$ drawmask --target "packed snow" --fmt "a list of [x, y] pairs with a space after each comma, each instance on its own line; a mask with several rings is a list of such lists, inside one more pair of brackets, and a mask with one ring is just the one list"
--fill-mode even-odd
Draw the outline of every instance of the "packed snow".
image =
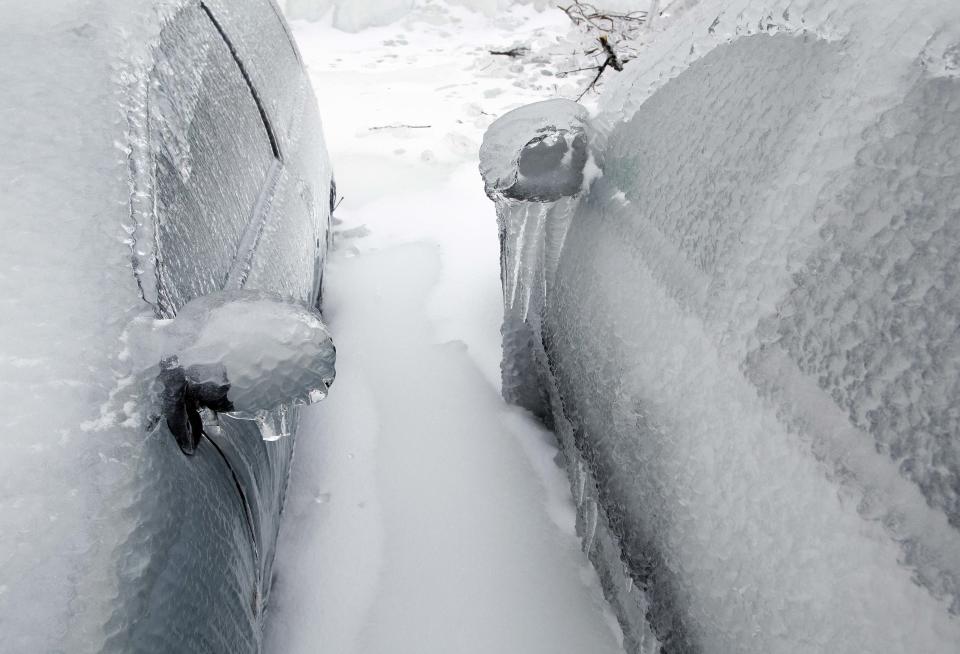
[[397, 24], [346, 35], [325, 23], [294, 22], [294, 30], [320, 100], [341, 195], [334, 252], [326, 273], [324, 312], [338, 347], [338, 379], [326, 404], [304, 411], [278, 555], [264, 650], [279, 653], [487, 654], [491, 652], [597, 654], [620, 652], [619, 629], [575, 533], [575, 515], [568, 482], [555, 462], [555, 438], [523, 412], [505, 405], [499, 395], [501, 297], [499, 281], [497, 229], [477, 173], [477, 152], [484, 127], [505, 110], [555, 93], [554, 82], [537, 65], [519, 74], [486, 51], [524, 38], [554, 40], [567, 32], [565, 16], [521, 7], [490, 17], [431, 1]]

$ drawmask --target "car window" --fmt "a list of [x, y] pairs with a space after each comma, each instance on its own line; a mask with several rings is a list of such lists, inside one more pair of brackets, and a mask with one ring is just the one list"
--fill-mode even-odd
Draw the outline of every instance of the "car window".
[[297, 118], [302, 114], [301, 107], [311, 93], [294, 43], [274, 3], [268, 0], [253, 2], [237, 2], [233, 0], [204, 0], [204, 4], [211, 12], [237, 49], [254, 87], [260, 94], [262, 104], [277, 135], [282, 154], [285, 146], [296, 140]]
[[203, 6], [196, 5], [184, 9], [162, 32], [149, 88], [149, 136], [155, 164], [154, 198], [157, 227], [157, 259], [160, 313], [169, 316], [190, 299], [224, 287], [242, 238], [276, 158], [265, 117], [229, 45]]

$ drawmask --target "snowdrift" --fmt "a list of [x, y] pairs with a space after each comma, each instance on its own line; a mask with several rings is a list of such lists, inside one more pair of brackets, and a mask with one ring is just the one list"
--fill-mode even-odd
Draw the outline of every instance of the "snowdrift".
[[[585, 126], [592, 160], [603, 172], [587, 191], [555, 198], [505, 192], [523, 181], [522, 163], [531, 145], [570, 130], [579, 113], [562, 101], [544, 104], [529, 122], [528, 138], [517, 140], [517, 114], [502, 117], [486, 134], [480, 167], [499, 214], [505, 306], [503, 395], [553, 423], [562, 441], [579, 508], [579, 528], [628, 636], [630, 651], [828, 652], [957, 651], [960, 630], [960, 267], [960, 6], [932, 1], [906, 6], [877, 1], [808, 0], [795, 2], [699, 2], [665, 14], [639, 58], [607, 89], [598, 113]], [[570, 158], [558, 158], [557, 184], [569, 179]]]

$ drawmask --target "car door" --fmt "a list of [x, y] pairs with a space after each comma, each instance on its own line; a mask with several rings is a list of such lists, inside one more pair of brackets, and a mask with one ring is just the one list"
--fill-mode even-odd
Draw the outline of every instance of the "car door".
[[[280, 148], [268, 116], [241, 57], [212, 10], [199, 1], [179, 10], [161, 29], [146, 94], [146, 184], [138, 191], [151, 207], [154, 235], [152, 264], [137, 270], [145, 298], [154, 304], [158, 317], [171, 318], [190, 300], [223, 289], [244, 287], [250, 278], [250, 263], [263, 239], [265, 225], [286, 203], [275, 202], [283, 173]], [[123, 619], [130, 622], [111, 642], [110, 651], [257, 651], [261, 632], [280, 513], [293, 447], [292, 437], [266, 443], [257, 422], [220, 417], [218, 425], [210, 425], [192, 457], [180, 453], [163, 423], [146, 443], [142, 467], [144, 486], [155, 494], [136, 509], [144, 515], [121, 555], [121, 577], [131, 588]], [[291, 295], [284, 285], [263, 276], [255, 286]], [[315, 287], [313, 261], [304, 276], [291, 271], [288, 277], [305, 277], [304, 286]], [[286, 431], [285, 415], [276, 414], [275, 430]], [[139, 562], [140, 569], [126, 569], [131, 556]], [[258, 2], [237, 4], [239, 8], [257, 6]]]
[[155, 208], [157, 248], [158, 302], [160, 314], [171, 318], [187, 300], [227, 287], [235, 262], [249, 236], [246, 232], [262, 212], [280, 157], [268, 120], [231, 44], [225, 38], [212, 14], [202, 3], [186, 8], [162, 32], [149, 93], [149, 129], [155, 167]]

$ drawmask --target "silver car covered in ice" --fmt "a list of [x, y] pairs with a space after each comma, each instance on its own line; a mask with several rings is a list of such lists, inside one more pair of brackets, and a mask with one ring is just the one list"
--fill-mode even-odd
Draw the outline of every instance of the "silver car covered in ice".
[[319, 300], [330, 218], [331, 177], [315, 98], [283, 18], [272, 0], [62, 0], [38, 3], [4, 2], [0, 14], [0, 143], [0, 386], [3, 396], [0, 470], [0, 652], [257, 652], [270, 586], [274, 550], [294, 439], [264, 440], [263, 435], [293, 430], [296, 408], [283, 406], [252, 421], [223, 416], [200, 436], [194, 414], [180, 426], [151, 395], [153, 369], [144, 368], [146, 325], [173, 318], [192, 299], [249, 288], [310, 310]]
[[481, 168], [500, 221], [505, 306], [503, 388], [506, 399], [527, 407], [556, 426], [578, 503], [580, 532], [619, 616], [630, 652], [957, 652], [960, 641], [960, 10], [955, 2], [922, 1], [907, 8], [878, 0], [702, 0], [669, 4], [670, 22], [644, 42], [641, 54], [611, 85], [595, 116], [571, 101], [554, 100], [518, 109], [500, 118], [485, 135]]

